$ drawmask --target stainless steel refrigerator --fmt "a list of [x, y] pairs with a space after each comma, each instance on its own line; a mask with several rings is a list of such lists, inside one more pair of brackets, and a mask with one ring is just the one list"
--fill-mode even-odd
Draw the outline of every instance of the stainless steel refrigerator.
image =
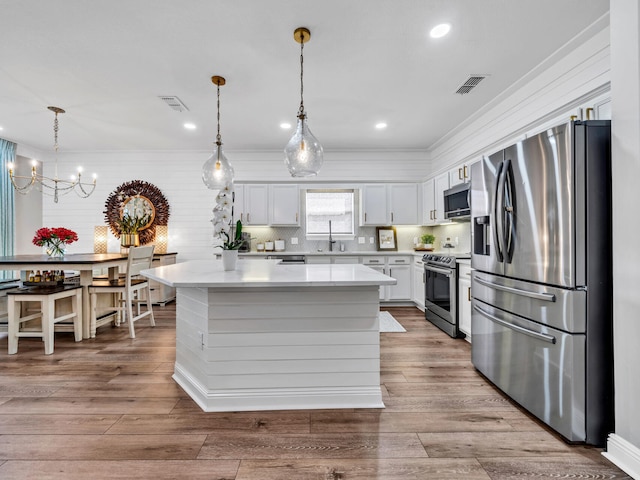
[[570, 441], [604, 445], [608, 433], [613, 431], [613, 384], [610, 121], [576, 121], [549, 129], [483, 159], [471, 167], [472, 293], [472, 361], [477, 369], [515, 401]]

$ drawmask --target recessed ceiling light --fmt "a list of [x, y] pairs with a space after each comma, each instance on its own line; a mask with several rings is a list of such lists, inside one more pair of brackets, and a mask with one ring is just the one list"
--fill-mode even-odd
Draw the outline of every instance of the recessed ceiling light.
[[193, 130], [197, 128], [195, 124], [191, 123], [185, 123], [184, 126], [184, 128], [189, 130]]
[[375, 124], [375, 128], [380, 130], [383, 129], [387, 128], [387, 123], [382, 122]]
[[439, 38], [445, 36], [450, 31], [451, 27], [451, 25], [447, 23], [443, 23], [436, 26], [430, 31], [430, 36], [433, 38]]
[[280, 128], [285, 129], [290, 129], [292, 124], [284, 122], [286, 123], [280, 123]]
[[4, 130], [3, 129], [2, 125], [1, 127], [0, 125], [0, 131]]

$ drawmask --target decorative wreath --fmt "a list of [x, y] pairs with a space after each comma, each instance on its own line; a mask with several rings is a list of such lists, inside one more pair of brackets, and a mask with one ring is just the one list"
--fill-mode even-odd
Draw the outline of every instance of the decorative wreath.
[[144, 197], [152, 203], [155, 209], [155, 216], [149, 225], [145, 228], [139, 231], [140, 244], [142, 245], [153, 242], [155, 238], [155, 229], [156, 225], [168, 225], [168, 221], [170, 213], [170, 207], [168, 201], [161, 191], [154, 185], [144, 181], [138, 180], [133, 180], [122, 184], [115, 189], [108, 197], [105, 203], [105, 219], [114, 235], [119, 238], [121, 234], [119, 225], [122, 214], [122, 209], [126, 202], [132, 197], [139, 196]]

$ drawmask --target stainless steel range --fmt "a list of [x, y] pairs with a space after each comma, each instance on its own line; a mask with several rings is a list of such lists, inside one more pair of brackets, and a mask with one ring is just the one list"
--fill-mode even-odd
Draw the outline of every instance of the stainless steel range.
[[458, 327], [457, 302], [457, 270], [456, 257], [451, 255], [433, 254], [425, 254], [423, 260], [425, 275], [425, 318], [452, 337], [457, 338], [464, 338], [465, 334], [461, 332]]

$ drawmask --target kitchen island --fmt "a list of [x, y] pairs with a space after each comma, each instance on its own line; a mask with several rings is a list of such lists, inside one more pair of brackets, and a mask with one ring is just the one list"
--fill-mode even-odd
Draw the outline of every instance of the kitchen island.
[[327, 265], [281, 264], [276, 260], [238, 261], [236, 271], [224, 271], [220, 259], [185, 262], [142, 271], [146, 277], [176, 288], [176, 361], [173, 379], [206, 411], [354, 408], [383, 408], [380, 385], [379, 286], [395, 284], [394, 279], [363, 265]]

